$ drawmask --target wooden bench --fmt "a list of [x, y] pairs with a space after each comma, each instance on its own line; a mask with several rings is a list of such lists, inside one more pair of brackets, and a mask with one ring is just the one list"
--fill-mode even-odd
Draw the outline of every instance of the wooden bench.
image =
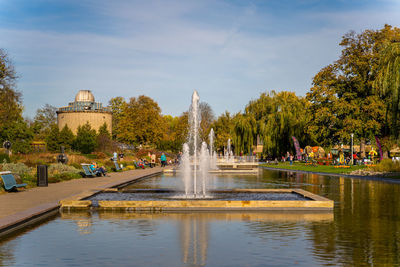
[[0, 175], [3, 181], [4, 187], [6, 191], [11, 191], [21, 187], [25, 187], [28, 185], [25, 183], [21, 184], [17, 184], [17, 183], [13, 174], [9, 171], [3, 171], [5, 172], [0, 172]]

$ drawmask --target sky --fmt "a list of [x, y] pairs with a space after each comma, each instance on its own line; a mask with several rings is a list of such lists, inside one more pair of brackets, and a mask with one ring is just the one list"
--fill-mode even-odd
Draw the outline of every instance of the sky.
[[71, 103], [79, 90], [91, 90], [97, 101], [106, 105], [112, 97], [123, 96], [128, 102], [130, 97], [149, 96], [159, 104], [163, 114], [178, 116], [189, 108], [192, 92], [197, 89], [201, 100], [209, 104], [217, 117], [225, 111], [235, 113], [243, 110], [250, 100], [257, 99], [261, 93], [272, 91], [292, 91], [303, 97], [311, 86], [312, 77], [322, 68], [338, 59], [341, 51], [339, 44], [343, 35], [352, 30], [359, 32], [368, 29], [381, 29], [385, 24], [400, 27], [400, 0], [266, 0], [262, 1], [233, 0], [229, 1], [187, 0], [134, 1], [112, 0], [0, 0], [0, 47], [7, 52], [14, 65], [18, 75], [17, 88], [23, 94], [24, 116], [33, 118], [37, 110], [47, 104], [60, 107]]

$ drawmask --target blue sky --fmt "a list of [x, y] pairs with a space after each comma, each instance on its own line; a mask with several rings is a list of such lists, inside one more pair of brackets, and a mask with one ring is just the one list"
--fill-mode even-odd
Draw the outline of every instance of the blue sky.
[[179, 115], [189, 107], [191, 94], [194, 89], [198, 90], [201, 100], [210, 104], [217, 116], [227, 110], [233, 113], [243, 110], [248, 101], [258, 98], [261, 92], [289, 90], [303, 96], [309, 90], [312, 78], [320, 69], [336, 60], [340, 53], [339, 43], [342, 35], [351, 30], [380, 29], [386, 23], [400, 27], [400, 1], [392, 0], [371, 1], [365, 0], [347, 1], [324, 0], [206, 1], [176, 1], [68, 0], [63, 1], [47, 0], [0, 0], [0, 47], [6, 50], [13, 61], [19, 76], [18, 89], [23, 93], [24, 115], [32, 118], [37, 110], [47, 103], [59, 107], [71, 102], [78, 91], [84, 89], [92, 90], [97, 100], [106, 104], [112, 97], [122, 96], [127, 99], [144, 94], [157, 101], [164, 114]]

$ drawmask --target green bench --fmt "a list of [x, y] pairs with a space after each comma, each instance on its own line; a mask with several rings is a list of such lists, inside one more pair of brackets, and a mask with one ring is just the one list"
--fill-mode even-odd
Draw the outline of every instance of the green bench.
[[2, 171], [4, 172], [0, 172], [0, 175], [3, 181], [4, 187], [6, 191], [11, 191], [21, 187], [25, 187], [28, 185], [25, 183], [21, 184], [17, 184], [17, 183], [13, 174], [9, 171]]
[[90, 167], [91, 164], [87, 164], [83, 163], [81, 165], [84, 171], [85, 177], [97, 177], [95, 176], [100, 177], [102, 175], [100, 171], [92, 171], [92, 169]]

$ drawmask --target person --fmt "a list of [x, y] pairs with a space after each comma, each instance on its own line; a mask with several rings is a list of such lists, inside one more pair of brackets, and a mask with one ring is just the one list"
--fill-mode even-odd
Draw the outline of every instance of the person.
[[293, 165], [293, 156], [291, 153], [289, 156], [290, 165]]
[[94, 172], [98, 172], [102, 174], [104, 176], [108, 175], [107, 174], [107, 172], [105, 168], [103, 167], [98, 167], [97, 163], [96, 162], [92, 162], [91, 166], [90, 164], [90, 169]]
[[160, 160], [161, 162], [161, 166], [164, 167], [167, 165], [167, 159], [164, 153], [162, 153]]
[[113, 154], [113, 158], [112, 158], [114, 162], [117, 162], [118, 160], [118, 156], [117, 152], [114, 152]]
[[151, 162], [150, 166], [151, 168], [155, 167], [156, 163], [156, 157], [155, 153], [152, 153], [150, 159], [151, 157]]
[[136, 163], [137, 167], [144, 169], [145, 168], [144, 163], [142, 160], [143, 159], [138, 159]]

